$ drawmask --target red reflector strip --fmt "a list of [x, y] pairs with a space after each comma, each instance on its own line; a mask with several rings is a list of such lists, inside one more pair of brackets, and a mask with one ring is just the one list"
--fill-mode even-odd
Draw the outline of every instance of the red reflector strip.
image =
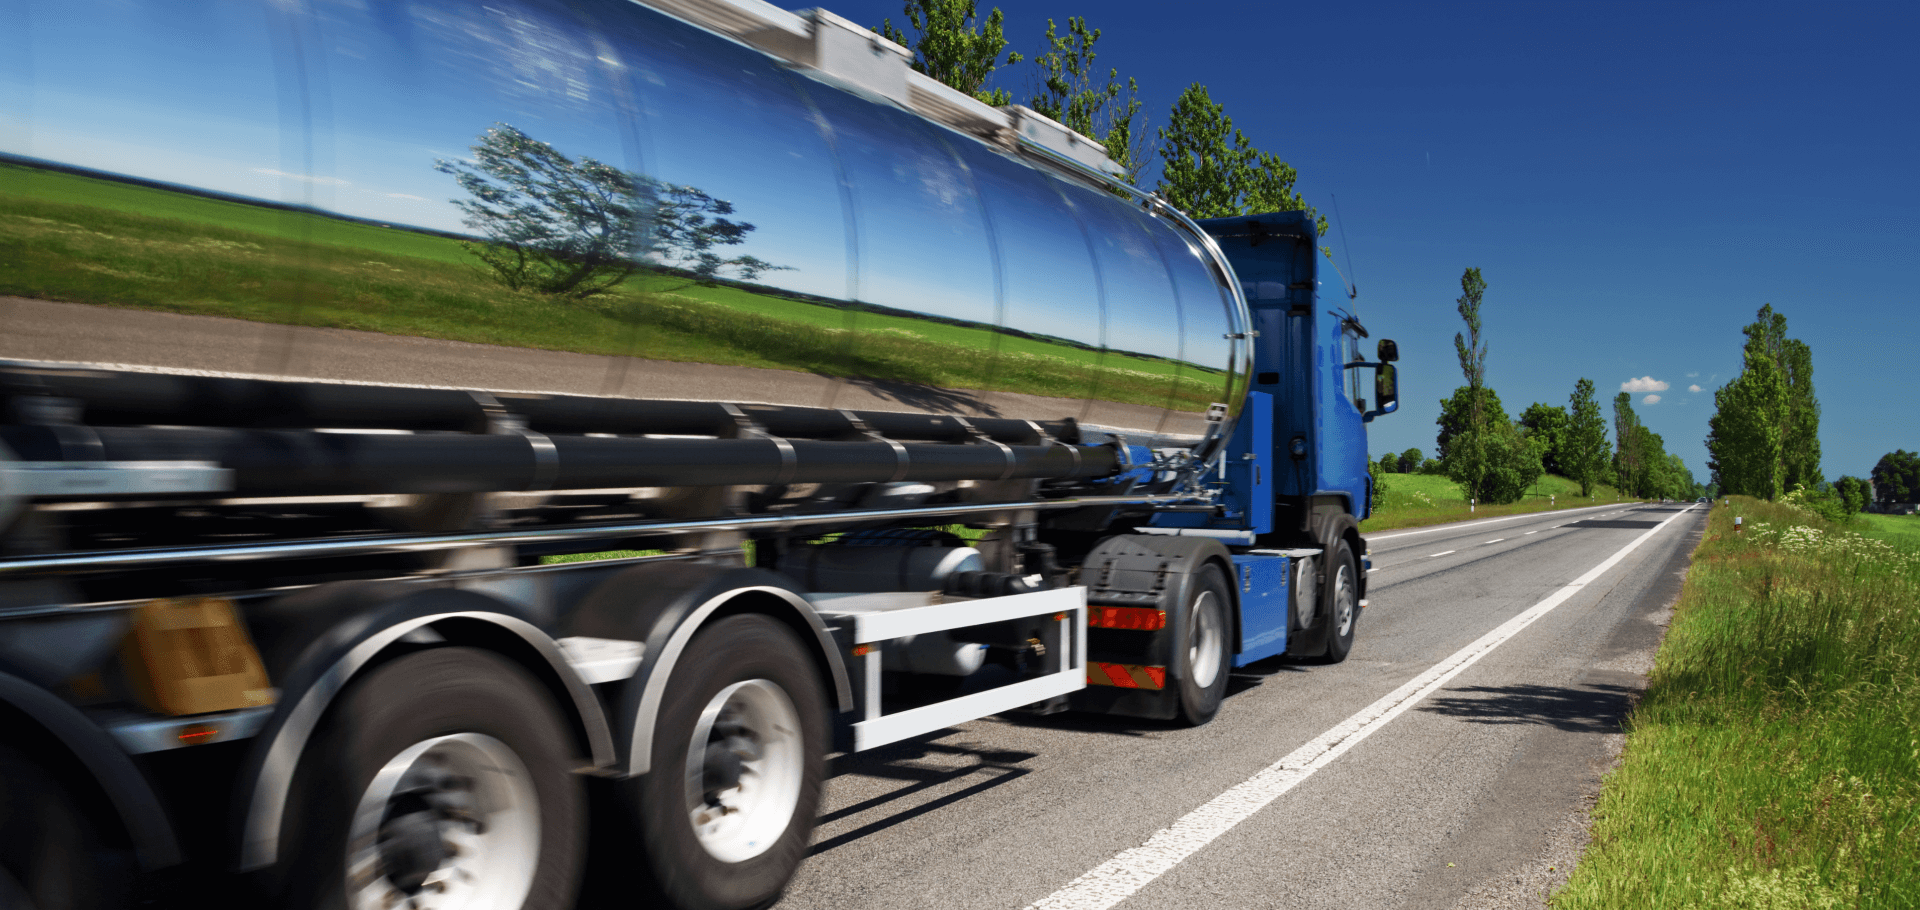
[[1111, 607], [1097, 607], [1089, 607], [1089, 627], [1147, 631], [1161, 630], [1167, 626], [1167, 619], [1165, 611], [1149, 608]]
[[1164, 667], [1093, 662], [1089, 664], [1088, 683], [1094, 685], [1153, 690], [1165, 689], [1166, 672]]

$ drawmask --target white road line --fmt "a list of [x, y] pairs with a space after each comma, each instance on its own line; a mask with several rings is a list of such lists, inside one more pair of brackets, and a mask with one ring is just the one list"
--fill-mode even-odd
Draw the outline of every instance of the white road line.
[[1525, 535], [1530, 535], [1538, 533], [1537, 529], [1536, 531], [1532, 531], [1524, 532]]
[[1434, 558], [1451, 554], [1457, 552], [1456, 550], [1450, 550], [1439, 553], [1431, 554], [1427, 558]]
[[1499, 538], [1483, 542], [1483, 546], [1484, 545], [1500, 542], [1505, 540], [1505, 538]]
[[1027, 910], [1105, 910], [1117, 905], [1311, 776], [1429, 695], [1591, 583], [1688, 509], [1669, 517], [1546, 598], [1270, 766], [1155, 833], [1141, 846], [1126, 850], [1043, 899], [1028, 906]]
[[1588, 511], [1606, 507], [1595, 506], [1580, 509], [1552, 510], [1545, 512], [1525, 513], [1511, 516], [1473, 521], [1453, 523], [1406, 531], [1382, 534], [1370, 534], [1364, 535], [1369, 542], [1440, 531], [1453, 530], [1485, 524], [1528, 518], [1539, 518], [1549, 514], [1569, 514]]

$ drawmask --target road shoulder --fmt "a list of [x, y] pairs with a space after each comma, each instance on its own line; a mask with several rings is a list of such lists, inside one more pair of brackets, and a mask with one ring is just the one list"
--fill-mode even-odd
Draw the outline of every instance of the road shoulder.
[[1605, 775], [1617, 763], [1624, 741], [1621, 724], [1646, 687], [1656, 651], [1664, 637], [1694, 551], [1704, 534], [1704, 520], [1682, 531], [1683, 540], [1660, 565], [1657, 579], [1640, 594], [1624, 622], [1617, 625], [1592, 666], [1559, 692], [1526, 694], [1541, 721], [1489, 789], [1489, 796], [1461, 830], [1448, 840], [1405, 904], [1409, 907], [1451, 907], [1455, 910], [1506, 910], [1546, 908], [1548, 896], [1565, 883], [1589, 841], [1590, 815]]

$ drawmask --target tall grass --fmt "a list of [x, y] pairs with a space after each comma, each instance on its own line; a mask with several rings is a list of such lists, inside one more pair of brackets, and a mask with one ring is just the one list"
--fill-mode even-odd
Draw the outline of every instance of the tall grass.
[[1876, 538], [1872, 524], [1835, 525], [1793, 508], [1737, 497], [1714, 509], [1645, 695], [1629, 718], [1629, 735], [1621, 766], [1608, 777], [1594, 816], [1593, 845], [1552, 905], [1560, 910], [1629, 907], [1776, 908], [1906, 908], [1920, 906], [1920, 548]]

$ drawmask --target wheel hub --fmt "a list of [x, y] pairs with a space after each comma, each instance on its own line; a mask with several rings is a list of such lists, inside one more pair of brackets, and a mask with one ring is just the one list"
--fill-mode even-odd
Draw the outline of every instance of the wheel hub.
[[524, 764], [502, 741], [483, 734], [465, 733], [429, 739], [400, 752], [376, 774], [358, 804], [348, 836], [347, 901], [354, 910], [503, 910], [520, 906], [531, 886], [538, 859], [539, 827], [536, 793]]
[[698, 719], [689, 744], [686, 768], [686, 794], [689, 818], [697, 839], [707, 853], [724, 862], [740, 862], [766, 852], [787, 828], [798, 803], [804, 763], [798, 712], [785, 692], [769, 680], [757, 679], [734, 683], [715, 694]]

